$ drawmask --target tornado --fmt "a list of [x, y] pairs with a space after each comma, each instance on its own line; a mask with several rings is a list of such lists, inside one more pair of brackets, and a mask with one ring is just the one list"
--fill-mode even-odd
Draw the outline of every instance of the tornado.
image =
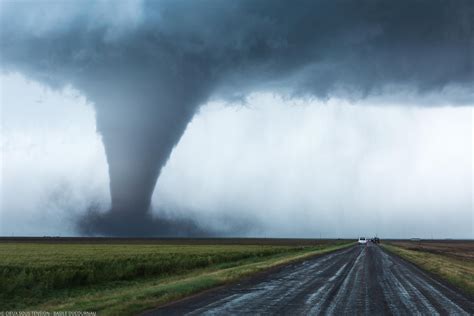
[[249, 1], [245, 0], [226, 2], [218, 0], [188, 1], [5, 1], [0, 1], [0, 63], [2, 72], [18, 72], [53, 89], [71, 86], [80, 91], [95, 108], [97, 131], [102, 138], [109, 169], [111, 208], [105, 212], [90, 209], [78, 222], [79, 233], [89, 235], [134, 236], [142, 235], [151, 236], [201, 235], [205, 232], [191, 221], [174, 221], [152, 218], [150, 209], [151, 197], [161, 170], [198, 109], [210, 99], [241, 99], [254, 91], [272, 91], [294, 97], [313, 97], [325, 100], [335, 97], [353, 101], [365, 97], [385, 95], [410, 107], [414, 102], [403, 102], [402, 97], [419, 96], [446, 89], [437, 104], [467, 105], [474, 95], [472, 20], [474, 1], [466, 0], [449, 2], [440, 0], [404, 1], [364, 1], [302, 0], [295, 5], [283, 0]]
[[[127, 104], [121, 104], [126, 100], [119, 100], [112, 106], [97, 104], [97, 128], [102, 138], [108, 164], [110, 182], [111, 210], [105, 214], [88, 215], [81, 223], [81, 230], [90, 234], [103, 233], [110, 235], [127, 235], [131, 232], [140, 235], [147, 226], [153, 221], [150, 215], [149, 209], [154, 188], [161, 169], [166, 162], [173, 148], [180, 138], [193, 114], [196, 103], [188, 104], [181, 100], [158, 98], [154, 101], [142, 100], [137, 96], [136, 100], [130, 100], [129, 95], [126, 99]], [[137, 104], [136, 107], [140, 107], [140, 111], [136, 112], [129, 104]], [[175, 111], [167, 111], [171, 106]]]
[[[98, 212], [88, 213], [79, 223], [79, 228], [82, 233], [92, 235], [130, 236], [179, 235], [181, 231], [186, 231], [186, 236], [196, 234], [201, 236], [209, 234], [190, 222], [184, 221], [157, 220], [152, 217], [150, 207], [152, 195], [161, 170], [169, 158], [170, 154], [184, 132], [188, 123], [192, 118], [198, 106], [205, 100], [210, 80], [202, 71], [196, 72], [192, 65], [179, 65], [185, 69], [177, 75], [168, 66], [157, 62], [151, 63], [145, 58], [140, 65], [135, 65], [119, 79], [113, 78], [115, 70], [105, 76], [102, 85], [84, 83], [82, 90], [94, 102], [96, 110], [97, 131], [101, 135], [107, 159], [110, 183], [111, 209], [105, 213]], [[167, 73], [166, 81], [160, 81], [156, 73]], [[137, 73], [133, 81], [127, 77], [130, 73]], [[198, 76], [201, 80], [195, 81]]]

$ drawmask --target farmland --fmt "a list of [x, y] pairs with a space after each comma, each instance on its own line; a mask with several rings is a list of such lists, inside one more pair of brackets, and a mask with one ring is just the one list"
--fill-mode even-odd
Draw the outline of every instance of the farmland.
[[427, 271], [441, 278], [474, 297], [474, 241], [452, 240], [436, 240], [416, 241], [400, 240], [398, 241], [391, 241], [385, 245], [387, 249], [412, 262]]
[[348, 245], [347, 241], [264, 239], [206, 239], [200, 240], [178, 239], [161, 240], [157, 239], [139, 240], [111, 239], [56, 239], [3, 239], [0, 243], [0, 310], [85, 310], [100, 311], [104, 314], [132, 313], [215, 286], [227, 283], [276, 265], [307, 256], [336, 249]]

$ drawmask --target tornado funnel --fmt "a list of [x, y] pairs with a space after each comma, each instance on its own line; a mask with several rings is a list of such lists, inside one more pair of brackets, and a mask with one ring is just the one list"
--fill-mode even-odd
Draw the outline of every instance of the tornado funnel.
[[[159, 174], [192, 117], [198, 104], [198, 99], [195, 93], [190, 94], [194, 96], [191, 100], [187, 92], [185, 98], [176, 93], [176, 89], [163, 89], [164, 84], [157, 87], [141, 78], [139, 82], [126, 82], [126, 85], [117, 85], [117, 79], [112, 87], [105, 87], [101, 89], [86, 89], [95, 104], [97, 124], [97, 129], [102, 137], [108, 164], [110, 183], [111, 209], [105, 213], [88, 214], [80, 224], [82, 233], [94, 235], [128, 236], [133, 235], [149, 235], [157, 232], [156, 227], [157, 223], [152, 219], [150, 209], [151, 199]], [[117, 91], [111, 95], [109, 91]], [[190, 90], [189, 86], [181, 85]]]

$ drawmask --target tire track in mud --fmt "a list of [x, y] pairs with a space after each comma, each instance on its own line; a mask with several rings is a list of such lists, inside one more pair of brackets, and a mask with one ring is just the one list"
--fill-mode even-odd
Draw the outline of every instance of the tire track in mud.
[[409, 315], [413, 314], [446, 315], [474, 315], [474, 303], [466, 296], [439, 282], [413, 265], [396, 256], [387, 253], [377, 246], [369, 243], [365, 246], [355, 246], [301, 262], [287, 265], [267, 274], [190, 298], [144, 313], [143, 315], [317, 315]]

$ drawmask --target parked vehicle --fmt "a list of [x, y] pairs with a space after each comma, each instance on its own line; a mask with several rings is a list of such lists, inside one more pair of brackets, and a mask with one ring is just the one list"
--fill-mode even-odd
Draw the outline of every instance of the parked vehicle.
[[361, 245], [364, 245], [368, 242], [367, 241], [365, 237], [361, 237], [358, 239], [358, 243]]

